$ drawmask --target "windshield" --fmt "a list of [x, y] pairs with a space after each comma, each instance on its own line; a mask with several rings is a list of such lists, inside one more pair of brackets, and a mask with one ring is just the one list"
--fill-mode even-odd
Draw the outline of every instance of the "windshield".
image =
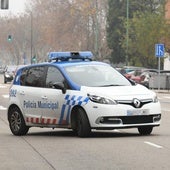
[[102, 86], [124, 86], [131, 85], [131, 83], [123, 76], [120, 73], [110, 66], [106, 65], [81, 65], [77, 66], [72, 66], [66, 67], [66, 72], [75, 83], [82, 86], [93, 86], [97, 87]]

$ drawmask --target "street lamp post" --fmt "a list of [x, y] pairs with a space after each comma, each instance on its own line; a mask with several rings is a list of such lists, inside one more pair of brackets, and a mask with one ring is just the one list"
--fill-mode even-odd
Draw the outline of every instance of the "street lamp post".
[[129, 41], [129, 0], [127, 0], [126, 9], [126, 17], [127, 21], [126, 28], [126, 65], [128, 65], [128, 55]]
[[95, 34], [96, 34], [95, 37], [95, 53], [96, 57], [99, 57], [99, 41], [98, 43], [99, 39], [99, 29], [98, 16], [98, 0], [96, 0], [96, 24], [95, 29], [96, 27]]
[[32, 19], [33, 21], [32, 16], [32, 11], [30, 12], [31, 26], [31, 35], [30, 40], [31, 52], [31, 56], [30, 61], [32, 65], [32, 45], [33, 41], [32, 43], [33, 39], [33, 23]]

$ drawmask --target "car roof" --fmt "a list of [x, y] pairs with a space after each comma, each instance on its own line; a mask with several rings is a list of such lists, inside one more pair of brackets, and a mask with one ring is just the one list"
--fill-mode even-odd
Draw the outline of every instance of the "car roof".
[[97, 61], [65, 61], [61, 62], [49, 62], [34, 64], [25, 66], [25, 67], [20, 68], [18, 69], [29, 68], [37, 66], [54, 66], [59, 68], [63, 68], [69, 66], [84, 65], [95, 65], [93, 64], [98, 65], [110, 65], [108, 64], [103, 62]]

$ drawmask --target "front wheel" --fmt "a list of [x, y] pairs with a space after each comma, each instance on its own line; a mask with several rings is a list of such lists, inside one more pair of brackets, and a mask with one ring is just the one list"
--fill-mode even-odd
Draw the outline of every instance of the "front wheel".
[[9, 124], [10, 128], [12, 133], [15, 135], [19, 136], [27, 134], [27, 133], [29, 129], [29, 127], [25, 125], [25, 122], [22, 115], [20, 110], [18, 109], [20, 108], [15, 107], [13, 108], [9, 111], [9, 118], [8, 116]]
[[141, 126], [143, 127], [138, 127], [138, 131], [140, 134], [141, 135], [150, 135], [153, 129], [153, 127], [151, 126]]
[[76, 130], [78, 136], [81, 137], [88, 137], [90, 135], [91, 129], [88, 118], [86, 114], [83, 109], [81, 109], [79, 108], [77, 113], [77, 117]]

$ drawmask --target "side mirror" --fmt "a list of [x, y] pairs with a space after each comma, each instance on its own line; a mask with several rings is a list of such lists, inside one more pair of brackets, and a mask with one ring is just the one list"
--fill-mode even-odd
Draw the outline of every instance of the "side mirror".
[[136, 85], [136, 82], [134, 80], [130, 79], [129, 80], [132, 85]]
[[65, 88], [64, 83], [60, 82], [55, 82], [52, 86], [56, 89], [61, 89], [63, 94], [67, 93], [66, 92], [66, 86]]

